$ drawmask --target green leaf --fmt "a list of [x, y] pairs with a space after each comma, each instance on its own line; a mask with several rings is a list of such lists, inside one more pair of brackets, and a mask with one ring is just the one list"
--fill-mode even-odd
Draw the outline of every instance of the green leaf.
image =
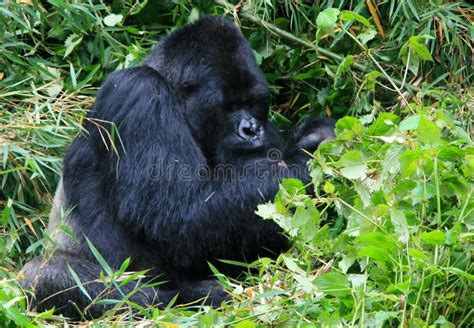
[[353, 56], [351, 55], [345, 57], [338, 67], [338, 68], [334, 76], [334, 83], [333, 87], [336, 88], [337, 82], [337, 81], [341, 75], [345, 72], [350, 69], [353, 62]]
[[305, 192], [304, 184], [301, 180], [292, 178], [286, 178], [282, 180], [281, 185], [289, 194], [304, 194]]
[[351, 140], [358, 136], [362, 135], [364, 131], [364, 128], [361, 122], [357, 118], [346, 116], [336, 122], [335, 132], [337, 140]]
[[409, 130], [409, 131], [414, 130], [416, 130], [418, 127], [421, 117], [420, 115], [416, 115], [414, 116], [410, 116], [406, 118], [400, 123], [399, 128], [400, 131]]
[[359, 258], [364, 257], [368, 257], [373, 259], [376, 260], [389, 263], [391, 262], [390, 254], [387, 250], [378, 248], [379, 247], [373, 246], [365, 246], [367, 247], [362, 247], [358, 252], [357, 257]]
[[458, 242], [458, 238], [462, 231], [462, 228], [460, 223], [459, 222], [455, 222], [455, 223], [451, 229], [446, 233], [446, 244], [451, 245], [453, 245], [457, 243]]
[[408, 65], [408, 69], [413, 72], [414, 75], [417, 75], [420, 64], [420, 59], [423, 60], [433, 61], [432, 57], [429, 51], [425, 45], [419, 42], [420, 39], [427, 39], [433, 37], [426, 35], [421, 35], [417, 36], [411, 36], [409, 39], [401, 48], [399, 56], [401, 57], [404, 65]]
[[372, 71], [366, 74], [365, 73], [365, 78], [364, 83], [365, 81], [368, 90], [370, 91], [374, 91], [375, 89], [376, 81], [378, 77], [383, 76], [383, 75], [381, 72], [377, 71]]
[[422, 157], [423, 154], [421, 150], [410, 150], [410, 149], [404, 151], [400, 158], [400, 167], [401, 173], [403, 177], [407, 177], [411, 176], [416, 173], [418, 169], [420, 166], [420, 161]]
[[282, 255], [282, 258], [287, 268], [291, 271], [299, 274], [303, 274], [304, 272], [304, 270], [300, 268], [292, 258], [284, 255]]
[[335, 192], [335, 186], [331, 183], [332, 182], [326, 181], [323, 187], [324, 192], [330, 194], [331, 194]]
[[398, 240], [403, 243], [407, 243], [409, 239], [409, 231], [406, 217], [405, 216], [404, 212], [393, 208], [391, 208], [389, 212], [390, 212], [390, 218], [395, 230], [396, 235], [398, 235]]
[[118, 271], [117, 271], [113, 274], [117, 277], [120, 277], [125, 271], [128, 267], [130, 263], [131, 260], [130, 257], [127, 257], [122, 263]]
[[13, 202], [11, 198], [8, 198], [8, 200], [2, 212], [2, 226], [5, 227], [8, 225], [10, 219], [10, 215], [12, 208], [12, 204]]
[[[148, 270], [144, 270], [142, 271], [138, 271], [126, 276], [125, 279], [124, 279], [120, 282], [119, 287], [122, 287], [135, 280], [140, 279], [148, 272]], [[122, 278], [124, 278], [123, 276]]]
[[429, 232], [424, 232], [420, 234], [420, 238], [427, 244], [432, 245], [441, 245], [445, 242], [446, 238], [445, 232], [438, 230], [435, 231]]
[[106, 26], [113, 27], [120, 23], [122, 21], [123, 17], [123, 15], [119, 14], [120, 15], [112, 14], [108, 14], [103, 20], [103, 21]]
[[390, 180], [399, 172], [400, 168], [400, 159], [401, 155], [405, 149], [405, 148], [402, 144], [392, 143], [386, 152], [384, 159], [382, 163], [382, 180]]
[[351, 20], [355, 20], [368, 28], [373, 28], [372, 24], [370, 23], [368, 19], [357, 13], [352, 11], [348, 11], [346, 10], [341, 12], [340, 19], [346, 22]]
[[339, 297], [343, 297], [349, 295], [351, 290], [349, 282], [345, 275], [337, 272], [331, 272], [321, 275], [315, 279], [314, 283], [320, 291], [332, 296]]
[[441, 139], [441, 132], [440, 130], [434, 123], [423, 117], [420, 120], [417, 131], [417, 135], [420, 142], [426, 145], [429, 145], [434, 146], [440, 143]]
[[276, 204], [272, 203], [264, 203], [266, 204], [261, 204], [257, 206], [257, 210], [255, 212], [257, 215], [265, 219], [269, 219], [276, 214], [281, 215], [279, 214], [278, 214]]
[[375, 136], [380, 136], [384, 135], [389, 131], [394, 128], [394, 126], [398, 120], [398, 116], [392, 113], [381, 113], [377, 118], [371, 125], [367, 130], [366, 134], [368, 135]]
[[346, 152], [341, 158], [340, 161], [344, 167], [340, 171], [343, 176], [349, 179], [365, 179], [368, 168], [367, 164], [362, 160], [362, 156], [360, 152], [355, 150]]
[[427, 262], [429, 261], [429, 257], [426, 254], [419, 250], [417, 249], [411, 248], [409, 249], [408, 250], [408, 254], [412, 257], [416, 259], [422, 260], [423, 262]]
[[238, 328], [253, 328], [257, 327], [257, 324], [249, 320], [244, 320], [239, 322], [233, 327]]
[[320, 12], [316, 20], [316, 24], [318, 29], [316, 36], [318, 40], [328, 35], [332, 35], [336, 26], [337, 20], [340, 10], [335, 8], [329, 8]]
[[379, 232], [371, 232], [369, 233], [362, 234], [355, 239], [356, 243], [362, 246], [372, 246], [377, 249], [382, 250], [386, 250], [389, 254], [393, 255], [393, 256], [397, 254], [397, 249], [398, 249], [397, 245], [393, 239], [386, 235]]
[[100, 253], [88, 238], [86, 236], [86, 241], [91, 251], [98, 262], [110, 278], [113, 274], [113, 271], [109, 265]]
[[72, 277], [78, 287], [85, 296], [91, 301], [92, 301], [92, 298], [83, 285], [78, 276], [69, 264], [68, 265], [68, 269], [71, 274]]
[[357, 35], [357, 37], [361, 42], [362, 44], [366, 44], [370, 41], [375, 38], [378, 33], [376, 30], [371, 29], [366, 32], [361, 33]]
[[188, 17], [188, 22], [191, 23], [192, 23], [198, 20], [200, 15], [199, 9], [195, 7], [193, 7]]
[[80, 44], [82, 40], [82, 36], [83, 35], [79, 36], [75, 34], [71, 34], [65, 41], [65, 46], [66, 48], [63, 58], [65, 58], [74, 50], [76, 46]]
[[409, 44], [414, 53], [423, 60], [433, 61], [432, 57], [429, 51], [425, 45], [419, 42], [419, 40], [426, 37], [427, 36], [411, 36], [409, 40]]

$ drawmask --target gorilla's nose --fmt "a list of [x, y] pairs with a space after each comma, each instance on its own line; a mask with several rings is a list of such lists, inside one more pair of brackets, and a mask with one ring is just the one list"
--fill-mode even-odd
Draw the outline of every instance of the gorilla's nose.
[[239, 136], [244, 139], [251, 139], [258, 136], [262, 133], [263, 129], [259, 122], [254, 118], [249, 118], [251, 119], [244, 119], [240, 122], [238, 130]]

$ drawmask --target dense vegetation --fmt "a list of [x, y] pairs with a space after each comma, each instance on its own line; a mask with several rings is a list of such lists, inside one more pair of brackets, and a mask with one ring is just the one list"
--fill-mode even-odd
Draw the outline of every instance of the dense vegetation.
[[[262, 204], [257, 210], [263, 219], [273, 219], [285, 229], [295, 246], [276, 260], [264, 259], [248, 265], [250, 273], [237, 282], [218, 276], [235, 297], [235, 302], [217, 310], [197, 305], [164, 309], [139, 309], [125, 298], [115, 307], [127, 309], [120, 314], [109, 313], [95, 323], [106, 325], [123, 322], [211, 326], [224, 324], [248, 327], [272, 325], [379, 326], [470, 326], [474, 321], [474, 269], [472, 264], [474, 217], [473, 182], [474, 178], [473, 111], [473, 7], [466, 3], [435, 0], [300, 1], [282, 0], [216, 1], [113, 0], [109, 1], [24, 0], [0, 2], [0, 185], [0, 326], [35, 326], [49, 323], [64, 324], [66, 320], [51, 313], [32, 313], [18, 284], [20, 267], [52, 242], [45, 229], [52, 196], [59, 177], [64, 149], [79, 131], [82, 118], [93, 101], [97, 88], [110, 72], [139, 63], [164, 33], [206, 14], [225, 15], [237, 22], [251, 43], [257, 59], [272, 89], [272, 119], [281, 126], [291, 125], [308, 116], [331, 116], [337, 119], [337, 139], [319, 148], [310, 164], [316, 196], [306, 195], [299, 180], [285, 180], [273, 204]], [[105, 281], [119, 279], [121, 271]]]

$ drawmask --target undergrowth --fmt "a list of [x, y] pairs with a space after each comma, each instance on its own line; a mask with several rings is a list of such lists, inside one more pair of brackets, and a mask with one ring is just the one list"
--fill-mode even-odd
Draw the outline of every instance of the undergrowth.
[[[285, 180], [273, 204], [261, 204], [256, 212], [264, 218], [276, 221], [293, 241], [293, 248], [275, 260], [264, 258], [252, 264], [234, 263], [250, 273], [238, 281], [217, 275], [236, 300], [218, 309], [198, 306], [140, 309], [125, 299], [115, 305], [122, 313], [112, 311], [90, 324], [107, 326], [121, 324], [255, 327], [273, 325], [300, 326], [418, 327], [431, 326], [471, 326], [474, 321], [473, 265], [472, 261], [474, 217], [473, 183], [474, 175], [473, 118], [473, 7], [465, 2], [408, 0], [400, 1], [323, 1], [260, 0], [246, 1], [91, 1], [36, 0], [0, 2], [0, 172], [1, 176], [0, 267], [0, 327], [66, 325], [67, 319], [53, 315], [53, 310], [38, 314], [29, 305], [17, 281], [22, 278], [19, 271], [26, 261], [43, 252], [51, 240], [45, 229], [53, 193], [59, 178], [64, 150], [76, 134], [101, 82], [114, 70], [137, 65], [166, 32], [206, 14], [227, 16], [238, 23], [253, 47], [256, 58], [270, 85], [272, 96], [271, 119], [281, 126], [294, 124], [306, 117], [331, 116], [338, 119], [336, 140], [323, 144], [308, 165], [313, 179], [314, 196], [306, 195], [299, 181]], [[103, 283], [124, 280], [125, 263], [121, 271], [109, 274], [106, 263], [102, 263], [108, 278]]]

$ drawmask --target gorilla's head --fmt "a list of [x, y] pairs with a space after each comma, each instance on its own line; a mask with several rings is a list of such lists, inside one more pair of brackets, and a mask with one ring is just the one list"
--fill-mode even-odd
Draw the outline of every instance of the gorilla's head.
[[177, 30], [162, 40], [149, 57], [143, 63], [155, 69], [167, 80], [182, 102], [183, 113], [194, 136], [200, 145], [204, 153], [211, 162], [231, 161], [233, 157], [232, 153], [239, 153], [238, 157], [242, 159], [242, 153], [257, 153], [269, 148], [278, 138], [274, 127], [267, 122], [269, 96], [267, 84], [255, 61], [252, 49], [237, 27], [232, 23], [224, 19], [207, 17]]

